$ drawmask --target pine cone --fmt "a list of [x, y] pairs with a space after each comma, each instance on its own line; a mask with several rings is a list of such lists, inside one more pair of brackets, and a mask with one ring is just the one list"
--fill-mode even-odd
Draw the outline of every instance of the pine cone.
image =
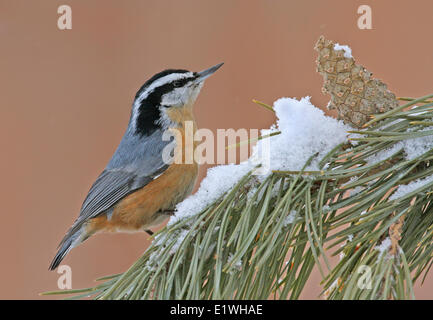
[[345, 50], [335, 50], [333, 42], [321, 36], [320, 37], [314, 48], [319, 53], [317, 61], [317, 70], [324, 78], [323, 93], [329, 93], [331, 98], [328, 109], [338, 109], [338, 118], [343, 120], [346, 123], [359, 128], [369, 121], [370, 115], [386, 112], [398, 106], [398, 102], [395, 95], [387, 89], [387, 86], [380, 80], [371, 78], [372, 74], [362, 66], [355, 63], [354, 58], [345, 57]]

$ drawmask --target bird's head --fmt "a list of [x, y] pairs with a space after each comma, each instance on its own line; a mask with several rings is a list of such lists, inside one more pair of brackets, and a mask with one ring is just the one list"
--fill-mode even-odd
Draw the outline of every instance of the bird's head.
[[158, 129], [164, 130], [171, 127], [182, 126], [182, 121], [186, 120], [184, 116], [192, 112], [192, 107], [203, 85], [205, 79], [211, 75], [222, 66], [223, 62], [208, 69], [198, 72], [192, 72], [180, 69], [169, 69], [156, 74], [151, 78], [140, 88], [135, 97], [132, 110], [130, 124], [135, 133], [144, 136], [148, 136]]

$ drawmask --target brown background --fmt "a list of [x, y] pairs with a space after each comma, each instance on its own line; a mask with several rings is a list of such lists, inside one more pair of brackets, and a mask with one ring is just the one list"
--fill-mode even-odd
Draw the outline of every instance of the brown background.
[[[1, 250], [0, 279], [0, 298], [39, 299], [38, 292], [57, 289], [58, 273], [46, 271], [59, 241], [76, 216], [89, 187], [110, 158], [126, 128], [133, 96], [142, 83], [153, 74], [169, 67], [185, 68], [197, 71], [223, 61], [225, 65], [206, 84], [196, 104], [196, 115], [201, 128], [266, 128], [274, 121], [272, 114], [250, 102], [254, 98], [270, 103], [282, 96], [300, 97], [310, 94], [316, 106], [325, 106], [329, 98], [321, 93], [322, 79], [315, 71], [313, 46], [320, 34], [351, 47], [355, 58], [387, 83], [398, 96], [419, 96], [433, 92], [433, 24], [431, 19], [433, 0], [399, 1], [395, 0], [367, 1], [332, 0], [274, 1], [221, 1], [110, 1], [104, 0], [70, 1], [36, 1], [0, 0], [0, 83], [1, 203], [0, 245]], [[124, 271], [143, 251], [149, 242], [144, 234], [97, 235], [72, 252], [64, 262], [72, 267], [74, 288], [91, 286], [97, 277]], [[358, 30], [357, 25], [357, 7], [362, 4], [370, 4], [373, 11], [373, 30]], [[72, 31], [60, 31], [57, 27], [57, 6], [68, 3], [72, 8]], [[316, 298], [319, 291], [319, 274], [315, 273], [302, 298]], [[429, 276], [424, 287], [416, 289], [417, 298], [432, 298], [433, 276]]]

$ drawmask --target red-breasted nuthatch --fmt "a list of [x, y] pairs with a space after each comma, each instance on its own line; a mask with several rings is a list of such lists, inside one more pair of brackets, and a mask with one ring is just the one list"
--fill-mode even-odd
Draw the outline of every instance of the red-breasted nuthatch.
[[[195, 133], [196, 127], [192, 109], [195, 101], [203, 85], [204, 80], [221, 67], [222, 63], [201, 72], [190, 72], [186, 70], [165, 70], [153, 76], [140, 88], [135, 97], [128, 127], [116, 151], [108, 164], [92, 186], [82, 206], [80, 214], [59, 245], [59, 249], [49, 268], [54, 271], [71, 249], [75, 247], [97, 232], [102, 231], [139, 231], [144, 230], [151, 234], [150, 228], [161, 223], [174, 212], [175, 205], [191, 193], [197, 177], [198, 165], [195, 160], [191, 163], [167, 162], [162, 155], [169, 143], [175, 151], [176, 145], [185, 146], [185, 122], [191, 121]], [[182, 134], [174, 135], [174, 142], [164, 138], [165, 131], [175, 129]]]

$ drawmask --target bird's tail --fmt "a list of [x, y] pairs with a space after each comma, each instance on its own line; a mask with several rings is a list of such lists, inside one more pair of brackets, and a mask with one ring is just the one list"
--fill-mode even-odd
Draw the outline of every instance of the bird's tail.
[[71, 249], [75, 247], [85, 240], [88, 237], [83, 237], [84, 233], [83, 230], [83, 226], [77, 227], [75, 224], [67, 233], [59, 245], [57, 253], [53, 259], [49, 267], [49, 270], [55, 270]]

